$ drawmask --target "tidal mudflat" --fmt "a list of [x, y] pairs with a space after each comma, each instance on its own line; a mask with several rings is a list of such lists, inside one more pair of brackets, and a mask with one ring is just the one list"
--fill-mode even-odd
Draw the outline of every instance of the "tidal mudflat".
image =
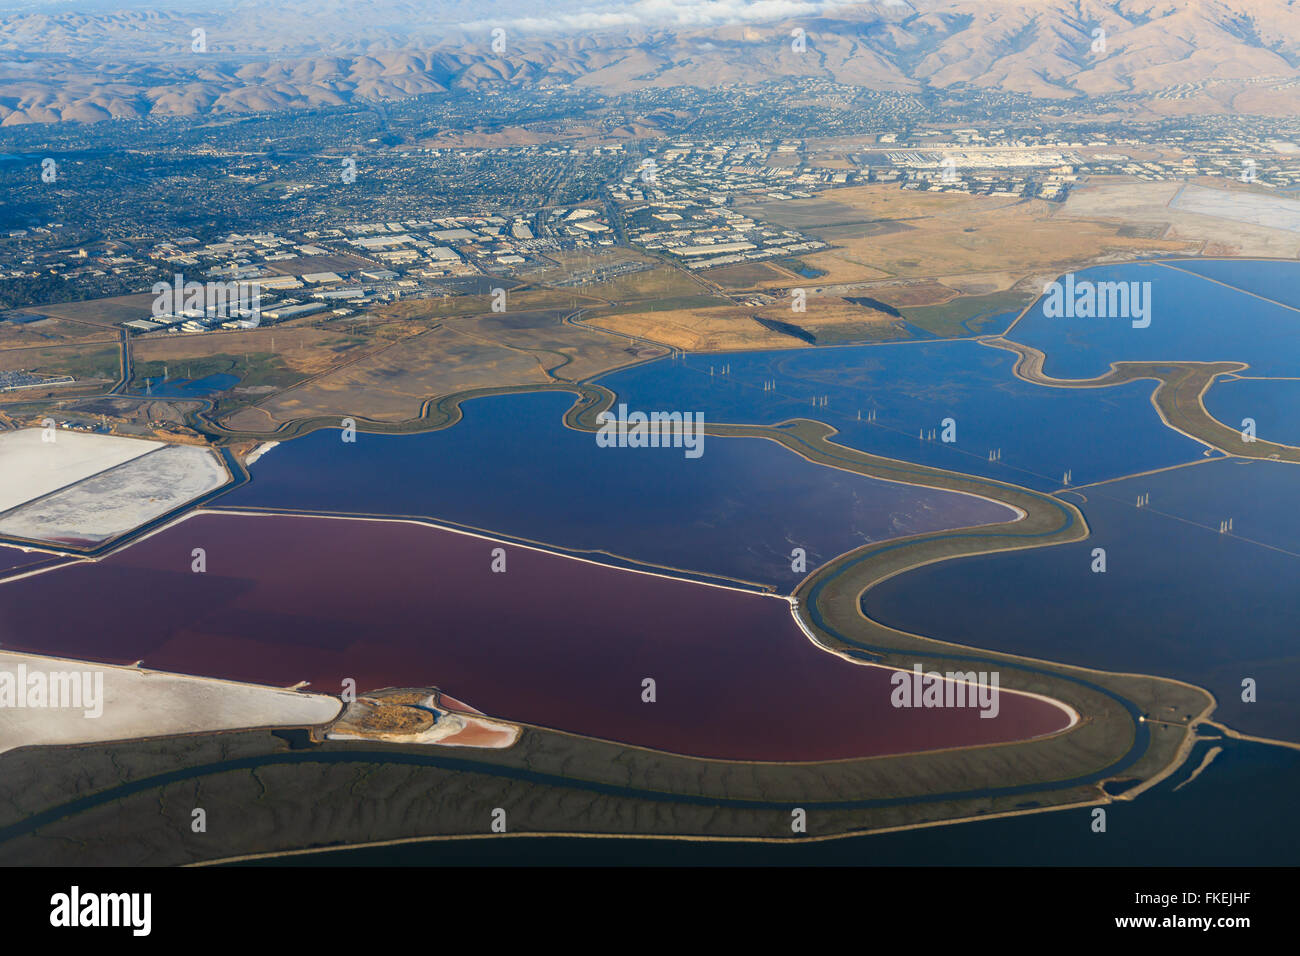
[[[1109, 805], [1107, 835], [1093, 833], [1088, 807], [825, 841], [766, 844], [623, 839], [523, 838], [507, 844], [492, 839], [423, 842], [321, 853], [311, 857], [315, 865], [484, 865], [524, 860], [526, 865], [625, 865], [636, 863], [731, 865], [1040, 866], [1293, 866], [1300, 849], [1300, 829], [1292, 811], [1293, 795], [1300, 786], [1300, 751], [1252, 742], [1220, 739], [1199, 742], [1180, 770], [1134, 801]], [[256, 863], [268, 866], [300, 865], [296, 857], [282, 857]], [[1212, 748], [1222, 748], [1201, 773], [1194, 775]]]
[[[259, 515], [200, 514], [107, 557], [0, 586], [0, 640], [8, 649], [111, 662], [142, 661], [153, 669], [285, 686], [308, 680], [311, 691], [338, 694], [349, 677], [360, 691], [388, 686], [436, 686], [492, 716], [683, 754], [747, 760], [821, 760], [1018, 740], [1064, 729], [1070, 717], [1051, 702], [1002, 691], [993, 719], [973, 707], [906, 708], [891, 704], [892, 671], [852, 663], [815, 647], [797, 626], [784, 599], [624, 570], [412, 523]], [[505, 572], [492, 571], [495, 548], [504, 548]], [[201, 548], [206, 570], [196, 573], [194, 551]], [[653, 680], [653, 703], [643, 698]]]

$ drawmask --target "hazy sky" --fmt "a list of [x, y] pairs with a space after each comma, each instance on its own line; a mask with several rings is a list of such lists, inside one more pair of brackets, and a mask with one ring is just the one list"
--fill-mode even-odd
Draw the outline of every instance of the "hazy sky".
[[313, 17], [352, 17], [371, 25], [386, 21], [393, 23], [440, 22], [446, 25], [510, 21], [520, 28], [571, 29], [663, 24], [698, 25], [768, 21], [833, 12], [837, 6], [903, 6], [905, 0], [869, 0], [850, 4], [839, 0], [622, 0], [425, 0], [351, 0], [347, 2], [309, 2], [286, 0], [271, 4], [260, 0], [175, 0], [161, 3], [136, 0], [0, 0], [0, 15], [15, 12], [58, 14], [101, 14], [124, 11], [205, 12], [218, 15], [257, 6], [265, 14], [270, 6], [288, 10], [310, 9]]

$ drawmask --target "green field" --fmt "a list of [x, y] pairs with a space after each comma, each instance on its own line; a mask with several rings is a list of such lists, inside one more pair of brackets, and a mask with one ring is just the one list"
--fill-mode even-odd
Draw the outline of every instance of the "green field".
[[944, 338], [965, 336], [982, 332], [985, 325], [998, 315], [1007, 312], [1018, 312], [1036, 297], [1036, 292], [1009, 290], [985, 295], [961, 296], [941, 305], [900, 307], [903, 316], [910, 323]]

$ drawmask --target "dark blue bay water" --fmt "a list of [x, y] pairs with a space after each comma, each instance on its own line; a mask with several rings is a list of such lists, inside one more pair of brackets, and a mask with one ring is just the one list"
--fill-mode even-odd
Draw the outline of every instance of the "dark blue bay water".
[[[1093, 534], [1082, 543], [947, 562], [915, 570], [885, 582], [867, 594], [863, 608], [873, 618], [939, 639], [1105, 669], [1169, 675], [1208, 688], [1219, 701], [1218, 717], [1243, 732], [1300, 741], [1300, 573], [1300, 467], [1283, 463], [1224, 459], [1086, 489], [1083, 509]], [[1241, 702], [1241, 680], [1247, 676], [1258, 682], [1258, 702]], [[1107, 572], [1092, 573], [1092, 549], [1106, 549]], [[1233, 518], [1233, 535], [1219, 534], [1219, 521]], [[1136, 497], [1149, 493], [1149, 507], [1135, 508]]]
[[1281, 303], [1300, 309], [1300, 265], [1294, 262], [1282, 262], [1271, 260], [1204, 260], [1194, 259], [1171, 261], [1171, 265]]
[[1045, 374], [1062, 379], [1085, 379], [1104, 374], [1114, 361], [1241, 361], [1250, 365], [1251, 374], [1277, 376], [1300, 375], [1300, 312], [1240, 291], [1258, 289], [1262, 295], [1281, 299], [1283, 290], [1300, 282], [1300, 262], [1265, 262], [1202, 264], [1200, 269], [1240, 288], [1232, 288], [1188, 272], [1180, 261], [1175, 269], [1153, 261], [1091, 268], [1075, 274], [1075, 282], [1150, 282], [1150, 326], [1136, 329], [1129, 318], [1046, 317], [1042, 296], [1008, 334], [1009, 338], [1046, 352]]
[[[1300, 786], [1300, 751], [1248, 742], [1225, 740], [1201, 742], [1181, 770], [1133, 801], [1108, 805], [1106, 833], [1091, 832], [1091, 808], [1084, 808], [824, 842], [783, 845], [704, 843], [634, 839], [511, 838], [436, 842], [332, 852], [264, 861], [261, 865], [557, 865], [864, 865], [919, 866], [940, 865], [1103, 866], [1294, 866], [1300, 858], [1300, 826], [1293, 811], [1293, 795]], [[1225, 748], [1198, 777], [1186, 782], [1213, 745]]]
[[[707, 421], [772, 424], [800, 416], [827, 422], [841, 431], [836, 441], [877, 454], [1004, 480], [1043, 490], [1059, 488], [1064, 471], [1071, 469], [1075, 485], [1204, 458], [1202, 445], [1162, 425], [1149, 400], [1154, 385], [1148, 381], [1099, 390], [1044, 388], [1013, 377], [1014, 354], [970, 341], [959, 340], [851, 347], [700, 355], [650, 363], [603, 377], [599, 382], [617, 392], [632, 408], [704, 411]], [[946, 444], [938, 439], [947, 416], [956, 420], [956, 443]], [[1001, 448], [1001, 461], [988, 462], [988, 452]], [[876, 422], [857, 421], [859, 410], [864, 418], [874, 409]], [[934, 430], [935, 441], [921, 441], [917, 435]], [[775, 380], [776, 390], [764, 391], [764, 381]], [[819, 395], [828, 397], [826, 406], [812, 404]]]
[[419, 435], [358, 435], [356, 444], [342, 443], [339, 431], [322, 431], [278, 446], [252, 465], [252, 482], [219, 499], [222, 507], [251, 506], [423, 516], [581, 551], [597, 549], [642, 562], [790, 588], [805, 575], [792, 570], [790, 554], [795, 547], [806, 549], [808, 570], [851, 548], [888, 537], [1008, 519], [1011, 511], [984, 499], [875, 480], [810, 463], [773, 442], [754, 439], [705, 438], [702, 457], [687, 460], [681, 448], [598, 448], [593, 434], [564, 428], [562, 418], [574, 397], [561, 392], [480, 398], [464, 404], [464, 419], [450, 429]]
[[1233, 428], [1241, 428], [1244, 418], [1255, 419], [1257, 437], [1285, 444], [1300, 445], [1300, 379], [1243, 379], [1218, 380], [1206, 393], [1203, 400], [1205, 407], [1215, 418]]

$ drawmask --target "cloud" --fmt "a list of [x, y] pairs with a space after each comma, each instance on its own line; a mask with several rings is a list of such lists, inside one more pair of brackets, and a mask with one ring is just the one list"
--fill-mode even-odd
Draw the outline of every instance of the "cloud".
[[[864, 5], [840, 0], [635, 0], [630, 3], [623, 3], [568, 13], [556, 13], [549, 16], [477, 21], [458, 25], [465, 30], [483, 30], [505, 25], [523, 32], [564, 32], [597, 31], [623, 27], [658, 26], [701, 27], [807, 18], [832, 14], [841, 8]], [[882, 0], [878, 5], [891, 7], [908, 6], [903, 0]]]

